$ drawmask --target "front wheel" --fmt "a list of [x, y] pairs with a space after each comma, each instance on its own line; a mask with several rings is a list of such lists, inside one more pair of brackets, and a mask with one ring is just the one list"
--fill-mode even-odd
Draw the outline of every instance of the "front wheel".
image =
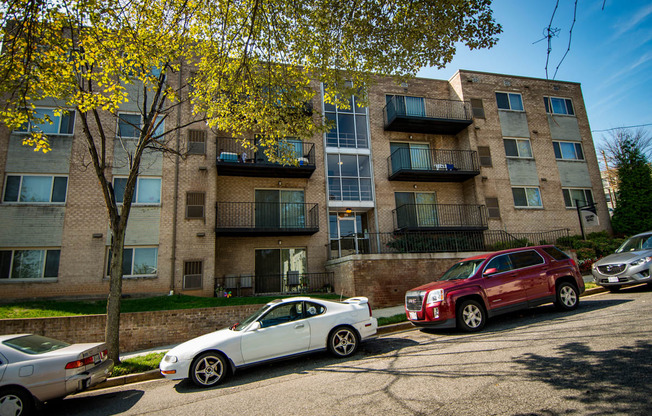
[[329, 336], [328, 343], [328, 350], [334, 355], [341, 358], [348, 357], [355, 353], [359, 344], [359, 340], [356, 331], [349, 327], [339, 327], [334, 329]]
[[563, 282], [557, 286], [556, 302], [555, 303], [558, 309], [565, 311], [573, 310], [577, 308], [579, 303], [579, 296], [577, 288], [572, 284], [567, 282]]
[[13, 388], [10, 388], [0, 391], [0, 415], [25, 416], [32, 414], [34, 407], [34, 401], [30, 394], [22, 390]]
[[485, 326], [486, 320], [486, 316], [484, 308], [477, 301], [471, 300], [463, 301], [458, 308], [456, 317], [457, 321], [457, 327], [462, 330], [468, 332], [473, 332], [480, 331]]
[[197, 357], [193, 362], [190, 369], [190, 376], [194, 384], [200, 387], [211, 387], [217, 385], [226, 378], [228, 368], [227, 365], [226, 360], [222, 354], [215, 352], [205, 352]]

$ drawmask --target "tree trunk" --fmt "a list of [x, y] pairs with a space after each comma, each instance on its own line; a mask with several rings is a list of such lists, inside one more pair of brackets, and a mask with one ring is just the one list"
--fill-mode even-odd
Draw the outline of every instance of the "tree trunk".
[[116, 364], [120, 363], [119, 355], [120, 353], [119, 334], [121, 306], [122, 282], [122, 272], [123, 254], [125, 230], [114, 230], [111, 246], [110, 278], [109, 285], [110, 285], [107, 303], [107, 315], [105, 333], [105, 341], [108, 347], [109, 356]]

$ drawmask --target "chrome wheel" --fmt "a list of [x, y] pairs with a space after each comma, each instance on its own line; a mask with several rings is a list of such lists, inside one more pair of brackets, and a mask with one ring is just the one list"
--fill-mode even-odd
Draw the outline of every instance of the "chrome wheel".
[[193, 382], [200, 387], [209, 387], [218, 384], [224, 377], [226, 373], [226, 363], [224, 359], [220, 354], [209, 352], [201, 355], [196, 358], [191, 368], [191, 377]]
[[467, 300], [462, 302], [458, 309], [457, 318], [458, 328], [468, 332], [472, 332], [481, 330], [484, 327], [486, 318], [484, 308], [477, 301], [471, 300]]
[[579, 303], [579, 299], [578, 292], [575, 286], [567, 282], [563, 282], [558, 286], [557, 291], [557, 298], [556, 305], [559, 309], [564, 310], [571, 310], [576, 308]]
[[482, 313], [479, 308], [475, 305], [470, 304], [466, 306], [463, 310], [463, 319], [466, 324], [469, 328], [477, 328], [481, 324], [482, 320]]
[[329, 348], [332, 353], [339, 357], [346, 357], [351, 355], [356, 351], [358, 344], [357, 334], [350, 328], [343, 327], [335, 329], [331, 334], [329, 341]]

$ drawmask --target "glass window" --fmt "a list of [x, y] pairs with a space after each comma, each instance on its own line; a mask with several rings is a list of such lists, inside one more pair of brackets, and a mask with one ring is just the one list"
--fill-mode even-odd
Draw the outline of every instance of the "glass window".
[[70, 346], [70, 344], [57, 340], [39, 335], [26, 335], [15, 338], [9, 339], [2, 343], [21, 352], [32, 355], [44, 354], [50, 352]]
[[[133, 276], [153, 276], [157, 274], [158, 247], [125, 247], [123, 253], [122, 272], [124, 277]], [[112, 253], [109, 249], [107, 267], [107, 275], [110, 275], [110, 269]]]
[[517, 93], [511, 93], [495, 92], [497, 103], [499, 109], [508, 110], [519, 111], [523, 111], [523, 107], [521, 94]]
[[[160, 204], [161, 178], [138, 177], [132, 200], [132, 203], [143, 204]], [[116, 203], [123, 203], [125, 188], [126, 188], [127, 178], [123, 177], [114, 177], [113, 180], [114, 193], [116, 198]]]
[[544, 101], [545, 109], [547, 113], [567, 115], [574, 115], [574, 110], [573, 105], [571, 99], [554, 97], [544, 97]]
[[544, 247], [543, 250], [555, 260], [562, 261], [560, 260], [565, 260], [569, 259], [568, 255], [567, 255], [563, 252], [555, 247]]
[[61, 115], [55, 115], [55, 110], [50, 108], [35, 108], [33, 114], [34, 120], [16, 130], [16, 132], [41, 132], [50, 135], [54, 134], [67, 135], [73, 134], [74, 130], [75, 113], [71, 110], [63, 110]]
[[58, 276], [60, 250], [34, 249], [28, 250], [4, 250], [0, 251], [0, 279], [38, 279], [56, 277]]
[[[326, 133], [326, 142], [327, 146], [335, 147], [354, 148], [368, 148], [367, 112], [366, 107], [358, 106], [357, 97], [351, 96], [348, 100], [349, 108], [342, 108], [324, 102], [324, 113], [326, 121], [331, 127], [330, 131]], [[324, 91], [328, 87], [324, 84]]]
[[139, 137], [140, 132], [140, 128], [141, 116], [137, 114], [126, 114], [122, 113], [118, 115], [118, 136], [123, 137], [132, 138]]
[[582, 148], [581, 143], [575, 142], [561, 142], [553, 141], [553, 147], [556, 159], [571, 160], [584, 160], [584, 157]]
[[562, 190], [566, 208], [576, 208], [578, 200], [580, 206], [584, 206], [590, 204], [594, 202], [591, 189], [575, 188], [564, 188]]
[[528, 188], [514, 187], [512, 189], [515, 207], [542, 207], [542, 202], [541, 200], [539, 188]]
[[68, 177], [57, 177], [41, 175], [7, 175], [4, 197], [4, 202], [39, 203], [64, 203], [66, 199], [67, 185]]
[[544, 263], [543, 259], [536, 251], [532, 250], [514, 253], [509, 254], [510, 259], [515, 269], [523, 268], [528, 267], [535, 265]]
[[372, 199], [371, 183], [370, 176], [369, 157], [365, 155], [347, 155], [331, 154], [327, 156], [329, 183], [329, 200], [336, 200], [367, 201]]
[[496, 269], [492, 274], [505, 272], [511, 270], [513, 267], [510, 259], [508, 255], [501, 255], [494, 258], [489, 262], [485, 268], [485, 271], [492, 269]]
[[510, 157], [529, 158], [533, 157], [532, 153], [531, 146], [529, 139], [509, 139], [505, 138], [504, 141], [506, 156]]

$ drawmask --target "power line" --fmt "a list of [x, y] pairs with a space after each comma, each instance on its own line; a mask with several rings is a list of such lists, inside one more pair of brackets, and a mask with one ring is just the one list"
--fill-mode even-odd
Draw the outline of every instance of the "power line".
[[615, 130], [624, 129], [634, 128], [641, 127], [652, 126], [652, 123], [649, 123], [645, 124], [636, 125], [628, 126], [624, 126], [606, 129], [596, 130], [591, 130], [592, 133], [603, 132], [611, 131]]

